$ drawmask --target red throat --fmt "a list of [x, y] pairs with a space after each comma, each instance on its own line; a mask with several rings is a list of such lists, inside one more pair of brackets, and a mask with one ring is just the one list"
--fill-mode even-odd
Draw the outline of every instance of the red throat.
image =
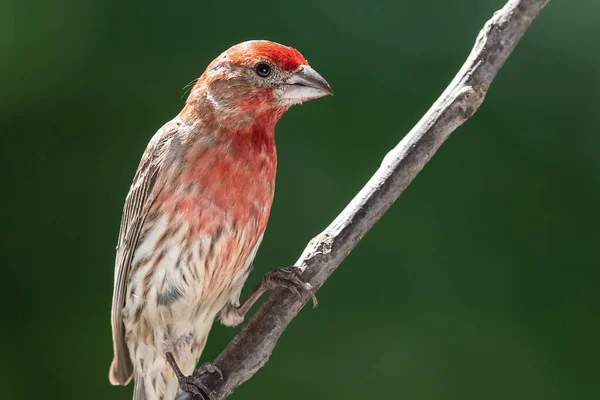
[[[225, 219], [230, 219], [233, 223], [241, 225], [253, 225], [260, 233], [265, 229], [273, 200], [277, 160], [274, 132], [274, 126], [281, 115], [271, 113], [259, 116], [253, 123], [235, 131], [221, 132], [222, 138], [209, 146], [204, 145], [192, 150], [186, 159], [188, 165], [173, 187], [193, 188], [186, 192], [178, 193], [164, 193], [163, 203], [167, 212], [181, 213], [191, 224], [205, 231], [215, 225], [215, 229]], [[221, 213], [221, 218], [214, 217]]]

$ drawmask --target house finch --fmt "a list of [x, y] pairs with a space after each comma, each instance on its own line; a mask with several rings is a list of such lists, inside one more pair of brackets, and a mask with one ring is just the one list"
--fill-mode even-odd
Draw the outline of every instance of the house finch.
[[125, 202], [117, 248], [112, 313], [114, 356], [109, 375], [110, 383], [123, 386], [135, 377], [134, 400], [174, 399], [178, 390], [178, 380], [167, 359], [175, 363], [186, 376], [192, 373], [199, 359], [215, 317], [219, 314], [222, 323], [231, 326], [239, 324], [248, 310], [261, 294], [277, 285], [285, 286], [291, 290], [310, 289], [293, 269], [275, 271], [267, 276], [249, 298], [240, 306], [239, 297], [264, 232], [272, 204], [277, 163], [274, 130], [276, 123], [290, 106], [331, 94], [330, 87], [296, 49], [267, 41], [249, 41], [231, 47], [212, 62], [194, 86], [181, 112], [154, 135], [143, 155]]

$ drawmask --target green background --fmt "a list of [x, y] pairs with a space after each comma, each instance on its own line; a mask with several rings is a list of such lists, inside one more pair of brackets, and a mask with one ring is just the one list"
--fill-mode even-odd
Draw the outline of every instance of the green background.
[[[152, 134], [183, 107], [184, 85], [201, 74], [208, 63], [229, 46], [248, 39], [264, 38], [295, 46], [332, 85], [336, 95], [293, 108], [277, 126], [279, 165], [276, 196], [270, 223], [246, 288], [252, 287], [266, 271], [293, 263], [309, 240], [336, 216], [380, 164], [381, 159], [415, 124], [459, 69], [485, 21], [504, 4], [503, 0], [360, 1], [333, 0], [215, 2], [3, 0], [0, 11], [0, 132], [2, 143], [2, 303], [0, 385], [5, 399], [30, 399], [36, 393], [47, 399], [130, 399], [132, 388], [110, 387], [107, 376], [112, 354], [110, 323], [114, 254], [123, 202], [141, 154]], [[593, 0], [554, 0], [540, 15], [499, 74], [476, 116], [456, 131], [421, 174], [319, 292], [320, 308], [303, 311], [284, 334], [267, 366], [234, 393], [232, 399], [599, 399], [600, 346], [598, 245], [600, 218], [600, 121], [600, 2]], [[238, 330], [219, 326], [214, 327], [203, 360], [213, 359]]]

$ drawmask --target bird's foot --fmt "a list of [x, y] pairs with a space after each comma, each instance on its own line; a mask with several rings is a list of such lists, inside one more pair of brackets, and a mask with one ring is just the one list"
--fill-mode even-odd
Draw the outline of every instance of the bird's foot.
[[261, 283], [267, 290], [271, 291], [277, 288], [282, 287], [287, 289], [294, 293], [299, 297], [301, 297], [301, 293], [308, 293], [311, 297], [313, 304], [313, 308], [318, 306], [318, 302], [314, 293], [312, 285], [304, 280], [301, 276], [303, 271], [299, 268], [294, 266], [284, 268], [280, 268], [270, 272], [265, 275]]
[[174, 372], [178, 380], [180, 389], [181, 391], [190, 395], [192, 400], [210, 400], [215, 396], [215, 391], [206, 383], [206, 379], [211, 375], [216, 373], [220, 379], [223, 379], [223, 374], [221, 370], [211, 363], [206, 363], [196, 369], [191, 376], [186, 376], [182, 373], [177, 364], [172, 353], [169, 352], [166, 354], [167, 360]]

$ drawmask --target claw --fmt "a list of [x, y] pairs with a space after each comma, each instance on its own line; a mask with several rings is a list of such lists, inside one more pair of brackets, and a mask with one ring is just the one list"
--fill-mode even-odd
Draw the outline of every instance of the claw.
[[220, 377], [218, 378], [222, 380], [224, 376], [222, 372], [218, 367], [211, 363], [205, 363], [194, 371], [193, 376], [196, 377], [200, 377], [203, 375], [216, 373]]
[[192, 394], [194, 399], [198, 396], [204, 400], [210, 400], [216, 392], [203, 382], [204, 376], [210, 374], [217, 373], [220, 379], [223, 379], [223, 372], [217, 367], [210, 363], [206, 363], [194, 371], [194, 373], [190, 376], [185, 376], [181, 371], [176, 362], [172, 353], [167, 351], [166, 356], [167, 361], [173, 370], [178, 380], [181, 391], [183, 392]]
[[299, 268], [294, 266], [278, 269], [267, 274], [264, 279], [264, 284], [271, 290], [272, 290], [278, 287], [283, 287], [300, 297], [302, 296], [300, 292], [305, 292], [310, 294], [313, 304], [313, 308], [318, 307], [318, 301], [314, 293], [312, 285], [302, 279], [301, 275], [303, 271]]

